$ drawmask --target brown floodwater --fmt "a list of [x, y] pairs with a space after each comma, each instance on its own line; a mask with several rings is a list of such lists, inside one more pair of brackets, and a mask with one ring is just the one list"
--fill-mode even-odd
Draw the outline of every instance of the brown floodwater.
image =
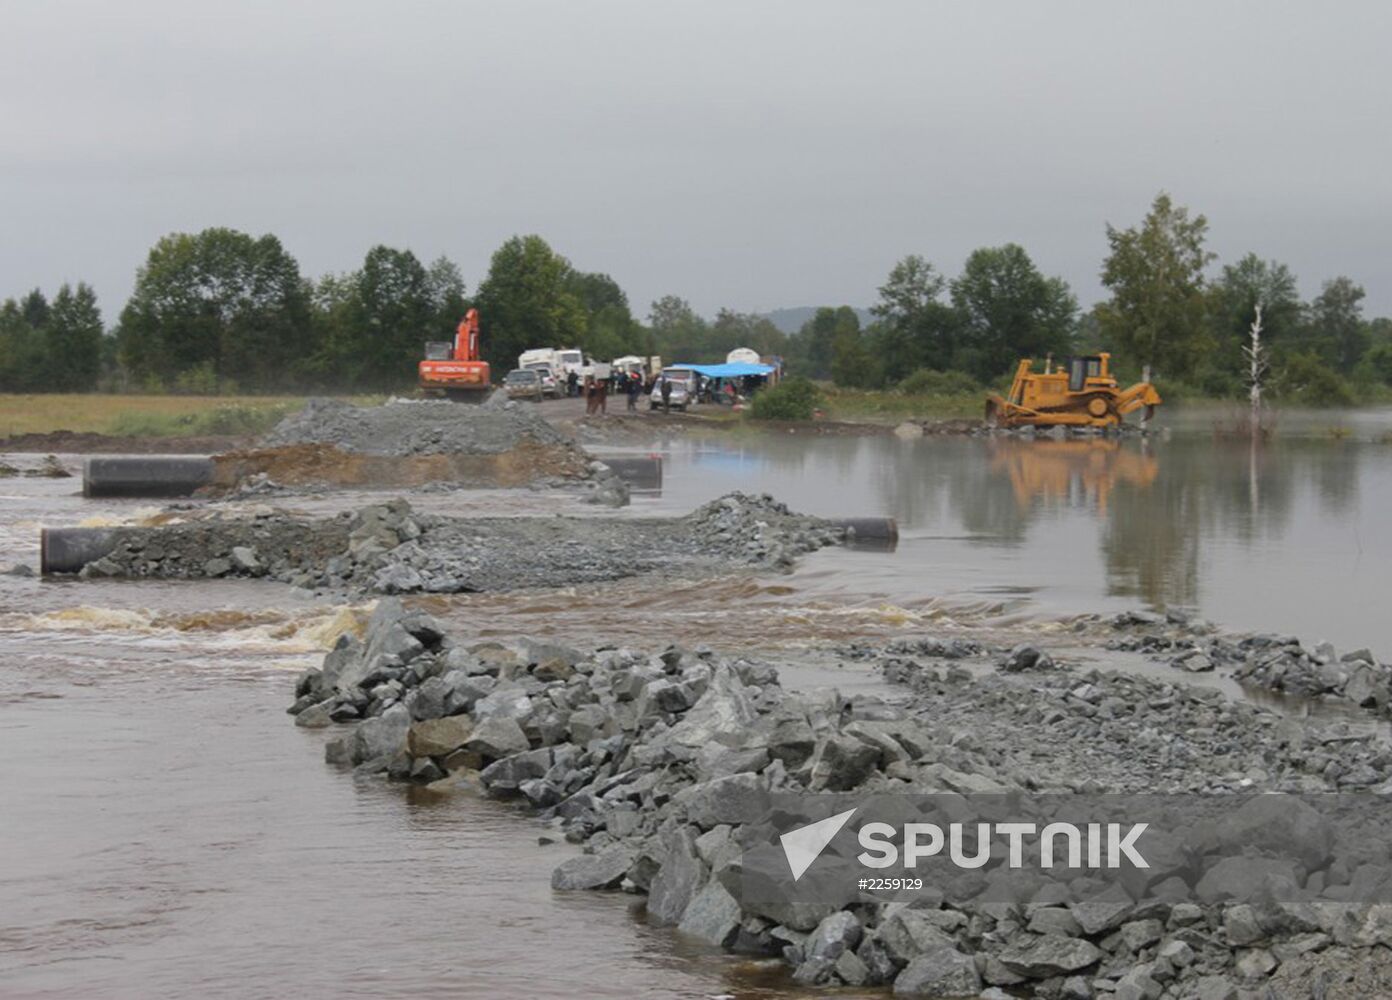
[[[445, 797], [347, 776], [321, 763], [323, 734], [297, 729], [284, 713], [294, 672], [316, 661], [342, 631], [360, 628], [366, 609], [262, 582], [50, 582], [0, 575], [0, 997], [362, 996], [460, 997], [577, 996], [784, 997], [802, 995], [779, 970], [720, 955], [645, 924], [625, 895], [552, 894], [548, 873], [574, 847], [537, 842], [550, 829], [513, 805], [457, 794]], [[1178, 420], [1171, 436], [1146, 442], [764, 437], [680, 438], [666, 445], [663, 492], [637, 496], [624, 518], [680, 512], [733, 488], [769, 492], [813, 514], [897, 516], [903, 536], [895, 552], [829, 550], [807, 557], [792, 574], [689, 575], [517, 594], [424, 599], [463, 634], [500, 637], [524, 632], [653, 648], [669, 641], [766, 652], [785, 664], [788, 684], [889, 692], [862, 667], [813, 652], [833, 642], [922, 632], [1012, 642], [1024, 633], [1067, 644], [1069, 615], [1125, 608], [1187, 606], [1229, 627], [1274, 630], [1392, 653], [1392, 624], [1381, 608], [1392, 589], [1392, 525], [1381, 512], [1392, 487], [1392, 416], [1383, 412], [1291, 418], [1282, 436], [1255, 452]], [[81, 499], [76, 480], [0, 479], [0, 564], [36, 563], [39, 526], [136, 521], [159, 513], [153, 502]], [[608, 515], [558, 493], [479, 491], [413, 493], [412, 503], [437, 512]], [[271, 502], [323, 514], [388, 494], [327, 492]], [[1164, 674], [1150, 662], [1079, 646], [1081, 660]], [[1237, 693], [1221, 676], [1196, 679]]]

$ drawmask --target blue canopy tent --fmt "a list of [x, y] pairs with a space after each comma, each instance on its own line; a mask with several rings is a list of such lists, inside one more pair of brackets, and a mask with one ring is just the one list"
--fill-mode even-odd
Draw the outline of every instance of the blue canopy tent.
[[717, 364], [695, 364], [675, 363], [666, 367], [670, 369], [691, 370], [709, 378], [730, 378], [750, 376], [769, 376], [777, 370], [773, 365], [736, 362]]

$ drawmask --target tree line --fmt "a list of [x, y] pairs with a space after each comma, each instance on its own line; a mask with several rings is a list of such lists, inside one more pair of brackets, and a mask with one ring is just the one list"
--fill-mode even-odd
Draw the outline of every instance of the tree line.
[[1278, 395], [1306, 403], [1349, 402], [1357, 390], [1392, 385], [1392, 320], [1363, 317], [1364, 289], [1346, 277], [1331, 278], [1311, 301], [1302, 301], [1288, 266], [1251, 253], [1211, 273], [1216, 257], [1206, 248], [1207, 222], [1161, 193], [1135, 227], [1106, 227], [1108, 250], [1100, 275], [1109, 297], [1085, 312], [1064, 280], [1043, 274], [1018, 244], [978, 248], [951, 279], [922, 255], [906, 255], [888, 273], [865, 325], [850, 306], [823, 306], [793, 335], [763, 317], [724, 308], [707, 320], [676, 294], [653, 301], [644, 323], [635, 317], [625, 292], [610, 275], [579, 270], [538, 235], [512, 237], [494, 252], [487, 273], [471, 295], [458, 266], [445, 256], [426, 264], [408, 249], [373, 246], [355, 271], [310, 278], [274, 235], [255, 236], [222, 227], [165, 236], [151, 249], [114, 326], [106, 330], [91, 287], [63, 285], [50, 301], [39, 289], [0, 304], [0, 391], [184, 391], [396, 390], [412, 384], [424, 341], [449, 339], [467, 307], [479, 307], [485, 356], [501, 374], [530, 346], [578, 346], [595, 358], [657, 354], [669, 361], [720, 361], [735, 346], [783, 357], [789, 371], [855, 388], [970, 389], [1005, 378], [1018, 360], [1110, 349], [1128, 376], [1149, 365], [1164, 388], [1224, 397], [1244, 391], [1242, 345], [1259, 302]]
[[1063, 280], [1043, 275], [1018, 244], [978, 249], [969, 256], [960, 275], [948, 281], [923, 257], [908, 256], [894, 266], [872, 310], [876, 320], [862, 330], [854, 310], [824, 308], [804, 327], [799, 336], [810, 373], [846, 385], [869, 387], [946, 383], [922, 377], [921, 372], [964, 373], [979, 383], [999, 382], [1009, 375], [1018, 359], [1110, 350], [1118, 369], [1131, 378], [1150, 368], [1159, 383], [1178, 392], [1230, 399], [1246, 393], [1244, 348], [1258, 303], [1262, 307], [1263, 337], [1270, 353], [1272, 389], [1280, 399], [1317, 405], [1343, 404], [1392, 386], [1392, 319], [1363, 317], [1364, 289], [1346, 276], [1333, 277], [1310, 302], [1300, 299], [1296, 278], [1287, 265], [1249, 253], [1208, 276], [1217, 257], [1206, 247], [1208, 221], [1160, 193], [1141, 222], [1129, 228], [1106, 227], [1108, 251], [1100, 274], [1110, 296], [1084, 312]]

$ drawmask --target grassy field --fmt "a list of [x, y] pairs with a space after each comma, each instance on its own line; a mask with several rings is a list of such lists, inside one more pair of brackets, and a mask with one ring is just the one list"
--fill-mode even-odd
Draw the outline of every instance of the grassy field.
[[0, 437], [58, 431], [91, 432], [124, 436], [198, 436], [260, 434], [305, 403], [303, 397], [62, 394], [0, 395]]
[[893, 390], [860, 390], [822, 385], [823, 409], [830, 419], [848, 421], [896, 422], [910, 418], [933, 419], [980, 418], [983, 414], [986, 391], [945, 394], [908, 394]]

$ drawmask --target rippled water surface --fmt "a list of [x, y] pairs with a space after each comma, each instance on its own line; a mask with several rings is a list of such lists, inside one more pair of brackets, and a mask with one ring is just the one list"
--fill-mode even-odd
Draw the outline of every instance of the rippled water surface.
[[[284, 714], [293, 672], [315, 661], [340, 632], [360, 627], [365, 609], [254, 580], [205, 583], [46, 582], [0, 575], [0, 996], [70, 997], [415, 996], [786, 996], [796, 994], [778, 974], [686, 945], [670, 932], [646, 927], [624, 896], [552, 895], [548, 871], [571, 847], [536, 842], [545, 827], [506, 804], [352, 780], [321, 763], [321, 734], [297, 729]], [[806, 643], [924, 631], [1006, 635], [1021, 626], [1061, 634], [1050, 619], [1078, 612], [1185, 604], [1231, 627], [1287, 631], [1392, 655], [1392, 620], [1382, 611], [1392, 587], [1392, 528], [1383, 510], [1392, 491], [1392, 421], [1385, 412], [1295, 417], [1263, 448], [1219, 441], [1198, 421], [1148, 442], [707, 436], [666, 443], [663, 491], [638, 496], [622, 518], [681, 512], [733, 488], [768, 492], [809, 513], [897, 516], [903, 536], [896, 552], [824, 550], [787, 575], [673, 576], [524, 594], [428, 598], [426, 603], [464, 633], [506, 636], [522, 631], [657, 647], [668, 640], [778, 649], [785, 660]], [[38, 527], [137, 520], [158, 514], [152, 502], [82, 500], [75, 480], [0, 479], [0, 564], [37, 562]], [[421, 493], [412, 502], [442, 512], [608, 515], [559, 494]], [[788, 674], [793, 684], [874, 688], [875, 678], [835, 665]], [[337, 493], [274, 502], [327, 514], [370, 497]]]

